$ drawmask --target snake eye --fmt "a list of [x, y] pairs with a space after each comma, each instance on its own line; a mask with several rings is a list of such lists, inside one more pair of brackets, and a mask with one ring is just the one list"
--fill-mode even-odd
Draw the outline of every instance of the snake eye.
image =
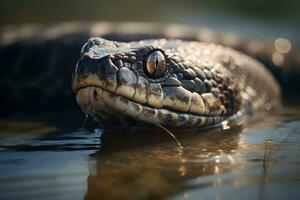
[[166, 62], [164, 54], [160, 51], [154, 51], [148, 56], [146, 66], [146, 70], [148, 74], [154, 77], [158, 77], [163, 75], [165, 71], [166, 67]]

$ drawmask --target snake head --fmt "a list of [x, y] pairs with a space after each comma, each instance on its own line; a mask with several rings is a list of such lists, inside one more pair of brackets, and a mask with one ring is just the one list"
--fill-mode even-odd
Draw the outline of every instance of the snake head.
[[[197, 67], [195, 62], [186, 56], [179, 56], [181, 41], [152, 40], [124, 43], [106, 40], [101, 38], [91, 38], [83, 47], [81, 53], [82, 55], [76, 66], [73, 76], [72, 85], [78, 103], [84, 112], [95, 114], [104, 115], [114, 119], [121, 119], [128, 118], [143, 122], [171, 126], [202, 126], [211, 125], [219, 122], [223, 119], [221, 115], [225, 115], [227, 111], [220, 98], [212, 93], [218, 84], [211, 81], [213, 75], [218, 76], [212, 72], [205, 76], [205, 70]], [[211, 76], [209, 80], [206, 76]]]

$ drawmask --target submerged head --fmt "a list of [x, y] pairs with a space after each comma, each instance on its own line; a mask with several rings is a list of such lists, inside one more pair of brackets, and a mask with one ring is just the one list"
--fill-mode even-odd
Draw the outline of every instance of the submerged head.
[[212, 67], [208, 65], [203, 66], [196, 61], [185, 48], [186, 43], [180, 41], [170, 40], [149, 40], [126, 43], [122, 43], [106, 40], [99, 38], [91, 38], [82, 49], [82, 57], [78, 62], [74, 73], [72, 85], [75, 92], [77, 101], [83, 111], [92, 114], [98, 114], [105, 117], [115, 119], [123, 119], [128, 118], [148, 123], [177, 127], [193, 126], [197, 127], [212, 125], [220, 122], [237, 110], [231, 105], [224, 105], [229, 102], [230, 97], [223, 94], [225, 90], [225, 81], [220, 74], [221, 73], [217, 66]]

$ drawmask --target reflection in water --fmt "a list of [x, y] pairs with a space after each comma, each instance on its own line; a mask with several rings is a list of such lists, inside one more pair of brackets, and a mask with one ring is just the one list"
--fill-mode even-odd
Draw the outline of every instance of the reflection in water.
[[[120, 152], [107, 153], [101, 150], [92, 156], [89, 168], [90, 172], [88, 179], [88, 190], [85, 199], [99, 199], [99, 191], [101, 191], [101, 198], [106, 199], [159, 199], [184, 190], [185, 186], [185, 181], [194, 177], [198, 177], [223, 173], [231, 169], [231, 162], [232, 158], [226, 156], [237, 148], [240, 129], [236, 129], [229, 132], [224, 132], [216, 131], [208, 133], [194, 133], [189, 135], [182, 133], [179, 138], [185, 149], [181, 152], [176, 149], [176, 144], [168, 142], [163, 144], [159, 143], [146, 147], [128, 147], [128, 150], [124, 150]], [[161, 134], [156, 132], [151, 135], [142, 133], [136, 135], [132, 138], [125, 137], [116, 141], [123, 143], [133, 139], [138, 143], [153, 142]], [[118, 192], [113, 192], [114, 188], [118, 188]], [[113, 145], [119, 146], [117, 142]]]
[[190, 133], [182, 130], [176, 134], [178, 139], [185, 148], [182, 152], [178, 151], [176, 143], [160, 129], [152, 129], [136, 130], [135, 134], [118, 134], [108, 131], [104, 133], [99, 128], [94, 131], [79, 130], [75, 132], [57, 132], [37, 135], [29, 137], [17, 137], [19, 130], [14, 134], [14, 128], [11, 133], [0, 139], [0, 199], [64, 199], [156, 199], [276, 199], [299, 199], [298, 189], [300, 185], [300, 132], [299, 109], [295, 106], [281, 112], [251, 116], [244, 118], [244, 126], [227, 129], [203, 130], [198, 133]]

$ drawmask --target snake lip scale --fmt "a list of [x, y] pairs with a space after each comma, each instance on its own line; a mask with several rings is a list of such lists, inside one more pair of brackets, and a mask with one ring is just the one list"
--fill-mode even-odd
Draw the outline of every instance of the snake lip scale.
[[[209, 116], [198, 116], [190, 114], [188, 115], [183, 113], [175, 112], [171, 110], [157, 109], [152, 108], [148, 105], [141, 105], [128, 98], [123, 96], [119, 96], [100, 87], [95, 85], [86, 85], [84, 86], [77, 86], [75, 90], [77, 94], [76, 97], [78, 102], [81, 106], [82, 110], [86, 113], [93, 115], [93, 113], [100, 113], [105, 116], [109, 115], [110, 117], [117, 118], [117, 116], [123, 120], [124, 120], [123, 115], [126, 115], [145, 122], [155, 124], [162, 124], [167, 126], [184, 127], [192, 127], [196, 124], [201, 124], [205, 127], [212, 126], [219, 123], [224, 120], [235, 119], [239, 114], [234, 115], [229, 117]], [[118, 104], [114, 105], [110, 104], [108, 99], [104, 99], [99, 93], [103, 92], [107, 95], [117, 99]], [[94, 94], [92, 93], [97, 91], [98, 96], [96, 101]], [[180, 116], [181, 118], [180, 123], [177, 121]], [[142, 113], [138, 112], [143, 109]], [[141, 113], [139, 115], [135, 113]], [[160, 115], [160, 117], [156, 116]]]

